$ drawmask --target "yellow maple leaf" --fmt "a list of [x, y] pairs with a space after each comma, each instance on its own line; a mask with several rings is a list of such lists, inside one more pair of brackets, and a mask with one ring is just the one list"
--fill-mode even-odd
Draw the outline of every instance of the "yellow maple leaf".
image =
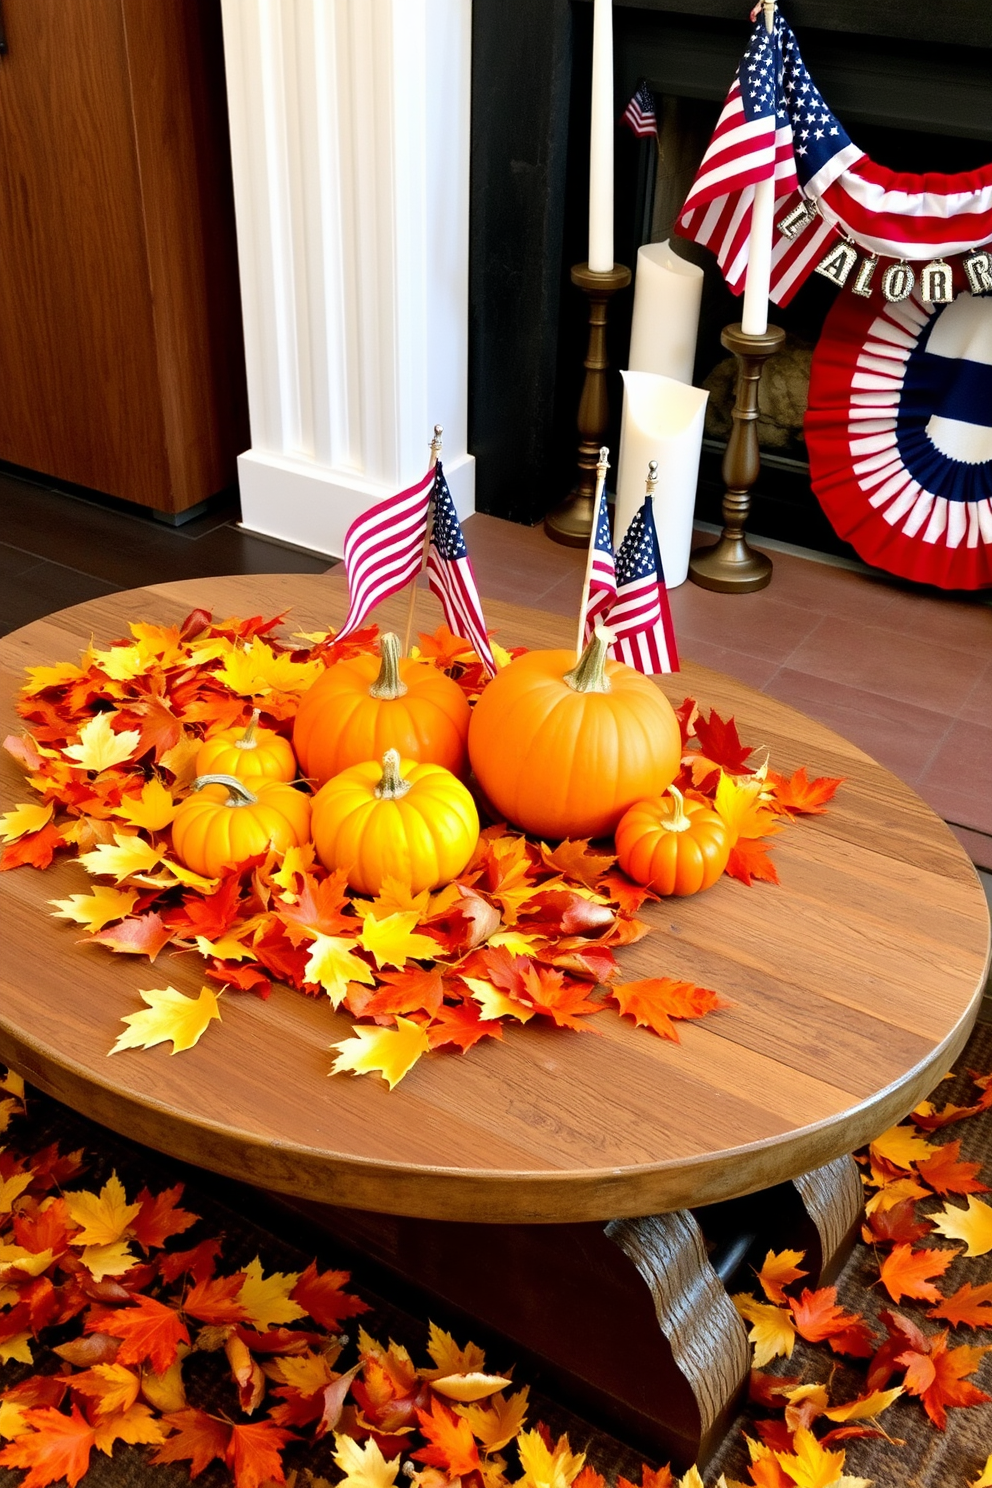
[[843, 1422], [875, 1417], [890, 1406], [898, 1398], [903, 1394], [903, 1387], [896, 1387], [892, 1389], [873, 1391], [868, 1395], [843, 1405], [828, 1409], [823, 1413], [830, 1419], [836, 1422]]
[[329, 995], [334, 1007], [338, 1007], [346, 994], [349, 980], [366, 985], [374, 985], [375, 980], [370, 967], [354, 952], [355, 942], [343, 937], [316, 934], [310, 946], [310, 951], [304, 974], [306, 981], [319, 984]]
[[72, 1239], [72, 1245], [95, 1246], [111, 1245], [122, 1238], [126, 1229], [142, 1208], [139, 1203], [127, 1204], [124, 1188], [114, 1171], [99, 1193], [81, 1190], [64, 1194], [70, 1218], [82, 1228]]
[[24, 1417], [24, 1411], [30, 1407], [17, 1405], [13, 1399], [0, 1399], [0, 1437], [9, 1440], [13, 1440], [27, 1432], [30, 1428]]
[[909, 1126], [897, 1125], [884, 1132], [870, 1144], [870, 1153], [872, 1157], [881, 1158], [896, 1167], [909, 1171], [914, 1164], [924, 1161], [935, 1151], [934, 1144], [928, 1142]]
[[103, 712], [97, 714], [80, 728], [78, 742], [63, 749], [64, 756], [73, 760], [77, 765], [90, 771], [99, 772], [130, 758], [141, 741], [140, 731], [128, 729], [116, 734], [111, 727], [112, 714]]
[[141, 1378], [126, 1366], [114, 1363], [94, 1365], [83, 1373], [73, 1377], [73, 1388], [93, 1399], [97, 1417], [126, 1412], [136, 1400], [141, 1389]]
[[679, 1479], [678, 1488], [705, 1488], [705, 1485], [697, 1467], [694, 1465]]
[[78, 860], [91, 875], [113, 877], [118, 884], [132, 875], [148, 871], [158, 863], [161, 855], [159, 851], [137, 835], [119, 833], [115, 831], [113, 844], [101, 843], [87, 853], [80, 854]]
[[258, 960], [255, 952], [243, 944], [232, 934], [228, 934], [213, 942], [201, 934], [195, 937], [196, 947], [205, 958], [215, 957], [224, 960]]
[[23, 1173], [14, 1173], [9, 1179], [0, 1179], [0, 1214], [9, 1213], [15, 1201], [30, 1184], [32, 1180], [32, 1173], [28, 1171]]
[[18, 804], [10, 811], [0, 815], [0, 840], [13, 841], [28, 833], [39, 831], [51, 820], [55, 804], [50, 802], [46, 804]]
[[928, 1216], [937, 1231], [946, 1238], [960, 1240], [965, 1243], [964, 1256], [977, 1257], [992, 1251], [992, 1207], [969, 1193], [966, 1208], [962, 1209], [956, 1205], [945, 1204], [942, 1210]]
[[31, 1334], [26, 1330], [0, 1341], [0, 1363], [17, 1362], [30, 1365], [34, 1363], [31, 1348]]
[[370, 953], [379, 969], [390, 966], [401, 969], [409, 959], [436, 960], [439, 947], [433, 939], [416, 933], [415, 928], [420, 920], [416, 910], [392, 913], [383, 918], [377, 918], [374, 913], [366, 914], [363, 920], [363, 927], [358, 938], [362, 947]]
[[[990, 1454], [986, 1461], [984, 1468], [977, 1479], [969, 1484], [967, 1488], [992, 1488], [992, 1454]], [[0, 1435], [3, 1430], [2, 1421], [2, 1416], [0, 1416]], [[2, 1412], [2, 1406], [0, 1406], [0, 1412]]]
[[525, 1386], [507, 1398], [501, 1393], [495, 1395], [486, 1405], [468, 1404], [455, 1408], [467, 1421], [474, 1435], [487, 1453], [495, 1452], [508, 1445], [521, 1431], [527, 1413], [529, 1401], [529, 1387]]
[[274, 1359], [271, 1366], [271, 1377], [297, 1390], [304, 1396], [314, 1395], [332, 1382], [332, 1372], [327, 1356], [308, 1349], [301, 1354]]
[[277, 655], [260, 637], [254, 637], [248, 645], [233, 647], [226, 655], [222, 666], [215, 675], [233, 691], [243, 696], [258, 696], [274, 691], [289, 693], [304, 693], [326, 669], [320, 661], [295, 662], [285, 653]]
[[398, 1476], [401, 1456], [386, 1460], [376, 1442], [371, 1437], [361, 1446], [351, 1437], [335, 1433], [334, 1440], [335, 1444], [334, 1461], [345, 1475], [336, 1488], [392, 1488]]
[[[52, 1263], [54, 1255], [51, 1249], [47, 1248], [39, 1252], [31, 1252], [16, 1244], [5, 1244], [0, 1241], [0, 1281], [40, 1276]], [[17, 1292], [14, 1297], [20, 1297]]]
[[754, 1345], [754, 1367], [761, 1368], [774, 1358], [780, 1356], [791, 1356], [795, 1341], [795, 1330], [790, 1313], [769, 1303], [762, 1303], [747, 1294], [738, 1294], [731, 1298], [739, 1314], [751, 1324], [749, 1339]]
[[122, 1021], [130, 1026], [119, 1037], [109, 1053], [114, 1054], [130, 1048], [150, 1048], [166, 1041], [173, 1041], [172, 1055], [195, 1045], [211, 1020], [220, 1020], [217, 995], [208, 986], [203, 986], [196, 998], [188, 997], [170, 986], [163, 989], [139, 990], [139, 994], [147, 1005], [147, 1009], [123, 1017]]
[[371, 902], [371, 915], [380, 920], [385, 919], [397, 913], [412, 912], [417, 916], [417, 923], [421, 922], [431, 911], [431, 896], [429, 890], [424, 890], [414, 896], [409, 883], [394, 876], [386, 875], [383, 879], [379, 894]]
[[164, 857], [161, 861], [161, 869], [166, 870], [171, 877], [172, 881], [180, 883], [186, 887], [192, 888], [205, 895], [212, 894], [219, 884], [220, 880], [216, 878], [208, 878], [199, 874], [179, 863]]
[[10, 1069], [5, 1069], [0, 1076], [0, 1090], [6, 1091], [20, 1101], [24, 1101], [25, 1091], [25, 1086], [23, 1078]]
[[808, 1274], [800, 1269], [798, 1263], [803, 1260], [805, 1251], [787, 1250], [777, 1253], [769, 1250], [762, 1266], [757, 1275], [765, 1295], [774, 1302], [785, 1303], [784, 1287]]
[[397, 1016], [395, 1029], [361, 1026], [355, 1025], [352, 1036], [329, 1046], [339, 1051], [330, 1074], [351, 1071], [356, 1074], [374, 1072], [382, 1073], [391, 1090], [403, 1078], [429, 1048], [429, 1041], [425, 1030], [413, 1020]]
[[97, 885], [88, 893], [70, 895], [67, 899], [54, 899], [47, 902], [57, 907], [58, 913], [52, 917], [63, 918], [85, 926], [94, 933], [113, 921], [126, 918], [138, 897], [138, 892], [132, 889], [122, 890], [103, 885]]
[[144, 674], [148, 669], [153, 660], [138, 644], [109, 647], [106, 651], [91, 649], [89, 654], [92, 663], [110, 679], [116, 681], [127, 681]]
[[430, 1321], [427, 1350], [435, 1366], [435, 1371], [422, 1371], [422, 1376], [427, 1379], [449, 1375], [477, 1372], [485, 1370], [485, 1355], [483, 1350], [470, 1341], [463, 1347], [459, 1346], [452, 1335]]
[[790, 1453], [776, 1451], [773, 1455], [784, 1471], [793, 1481], [797, 1488], [835, 1488], [855, 1488], [860, 1483], [866, 1488], [871, 1488], [867, 1480], [844, 1478], [843, 1471], [845, 1451], [831, 1452], [825, 1448], [808, 1428], [801, 1427], [795, 1432], [793, 1440], [794, 1451]]
[[182, 644], [179, 626], [161, 626], [145, 622], [130, 622], [129, 627], [131, 633], [148, 656], [157, 658], [161, 664], [167, 667], [185, 659], [185, 650]]
[[81, 1257], [82, 1261], [98, 1283], [106, 1276], [118, 1276], [129, 1270], [136, 1262], [136, 1258], [130, 1250], [125, 1240], [120, 1240], [110, 1244], [89, 1246], [84, 1249]]
[[537, 1429], [520, 1433], [517, 1444], [521, 1464], [524, 1469], [524, 1475], [517, 1483], [516, 1488], [568, 1488], [585, 1463], [585, 1453], [572, 1454], [567, 1437], [560, 1437], [555, 1447], [549, 1449]]
[[530, 955], [534, 944], [542, 937], [522, 932], [516, 929], [507, 928], [498, 930], [488, 938], [487, 944], [492, 947], [503, 947], [512, 955]]
[[139, 795], [129, 795], [122, 797], [120, 805], [114, 809], [113, 815], [121, 817], [133, 825], [151, 832], [159, 831], [171, 823], [178, 808], [169, 791], [158, 778], [154, 778], [145, 782]]
[[137, 1401], [125, 1412], [99, 1418], [94, 1428], [94, 1445], [109, 1456], [112, 1452], [113, 1445], [118, 1439], [128, 1444], [161, 1444], [168, 1434], [168, 1428], [155, 1417], [149, 1406]]
[[302, 1273], [273, 1273], [268, 1277], [264, 1277], [260, 1260], [257, 1256], [245, 1269], [245, 1278], [236, 1300], [245, 1310], [251, 1323], [260, 1331], [264, 1331], [269, 1327], [291, 1322], [306, 1316], [305, 1310], [288, 1296]]
[[482, 1021], [497, 1019], [503, 1016], [511, 1016], [524, 1023], [534, 1016], [534, 1010], [516, 1001], [489, 982], [478, 978], [463, 976], [462, 980], [481, 1009], [480, 1017]]
[[272, 881], [291, 895], [296, 895], [296, 878], [301, 878], [315, 866], [315, 850], [313, 844], [309, 842], [301, 846], [292, 845], [286, 851], [279, 866], [270, 876]]
[[142, 1374], [141, 1390], [147, 1402], [160, 1412], [167, 1413], [184, 1409], [187, 1403], [182, 1376], [182, 1366], [185, 1355], [189, 1350], [187, 1345], [178, 1344], [179, 1354], [167, 1370], [160, 1374], [156, 1374], [146, 1367]]
[[202, 743], [198, 735], [185, 729], [180, 738], [174, 746], [162, 754], [159, 762], [160, 766], [170, 771], [173, 775], [176, 788], [180, 788], [190, 784], [195, 777], [195, 761]]
[[781, 830], [781, 825], [764, 796], [765, 781], [758, 775], [738, 779], [721, 771], [714, 802], [715, 808], [735, 838], [754, 838], [772, 835]]
[[25, 669], [30, 680], [22, 689], [24, 696], [32, 696], [48, 688], [62, 685], [66, 683], [78, 680], [85, 676], [84, 670], [76, 664], [66, 662], [48, 666], [33, 666]]
[[907, 1199], [915, 1200], [929, 1196], [929, 1191], [912, 1177], [906, 1177], [889, 1183], [870, 1198], [865, 1205], [867, 1215], [884, 1211]]

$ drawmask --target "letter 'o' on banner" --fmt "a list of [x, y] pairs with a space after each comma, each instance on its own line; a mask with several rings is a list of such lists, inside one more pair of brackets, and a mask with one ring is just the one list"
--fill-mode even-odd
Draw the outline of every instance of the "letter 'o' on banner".
[[945, 306], [923, 302], [917, 292], [895, 305], [841, 294], [831, 309], [814, 354], [805, 428], [813, 489], [833, 527], [869, 563], [898, 576], [947, 589], [975, 589], [992, 584], [992, 298], [962, 294]]

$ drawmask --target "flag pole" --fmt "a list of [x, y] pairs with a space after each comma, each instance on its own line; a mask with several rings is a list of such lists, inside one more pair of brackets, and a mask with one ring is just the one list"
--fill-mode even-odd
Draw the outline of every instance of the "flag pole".
[[[404, 657], [409, 654], [415, 615], [419, 577], [426, 565], [431, 541], [434, 505], [433, 491], [429, 504], [420, 566], [410, 584], [410, 591], [403, 650]], [[436, 423], [430, 445], [430, 470], [437, 465], [442, 446], [443, 427]]]
[[576, 659], [582, 654], [585, 623], [596, 543], [600, 506], [609, 464], [608, 460], [609, 450], [608, 446], [600, 446], [599, 459], [596, 468], [596, 481], [592, 512], [592, 519], [580, 607], [576, 647]]

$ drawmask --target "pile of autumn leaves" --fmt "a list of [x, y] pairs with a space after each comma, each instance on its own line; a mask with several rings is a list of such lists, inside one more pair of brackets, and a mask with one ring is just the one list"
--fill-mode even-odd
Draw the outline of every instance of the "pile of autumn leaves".
[[[203, 955], [207, 983], [194, 999], [169, 986], [139, 993], [147, 1007], [130, 1014], [112, 1052], [172, 1040], [173, 1052], [190, 1047], [220, 1014], [216, 986], [268, 996], [273, 979], [330, 1000], [361, 1022], [337, 1045], [333, 1072], [380, 1072], [393, 1087], [429, 1049], [463, 1050], [536, 1017], [579, 1031], [609, 1004], [662, 1037], [677, 1038], [673, 1018], [697, 1018], [722, 1005], [715, 992], [663, 976], [621, 984], [614, 950], [648, 933], [637, 912], [649, 895], [585, 842], [564, 842], [553, 850], [499, 824], [484, 831], [476, 855], [460, 880], [431, 895], [388, 880], [378, 898], [366, 901], [349, 894], [343, 874], [324, 871], [310, 845], [256, 859], [214, 880], [190, 872], [171, 852], [169, 825], [193, 777], [195, 756], [205, 733], [234, 726], [259, 709], [265, 726], [289, 730], [302, 695], [329, 664], [375, 647], [375, 627], [336, 643], [331, 632], [297, 634], [287, 646], [272, 637], [284, 617], [216, 621], [198, 609], [179, 627], [132, 623], [130, 637], [102, 650], [91, 645], [77, 663], [31, 667], [18, 707], [29, 732], [4, 741], [42, 802], [19, 805], [0, 819], [0, 837], [7, 842], [0, 867], [48, 867], [56, 853], [75, 852], [85, 871], [106, 883], [52, 902], [58, 916], [83, 926], [92, 940], [113, 952], [154, 958], [168, 945]], [[744, 882], [778, 880], [766, 840], [797, 815], [822, 812], [840, 782], [808, 779], [802, 769], [788, 779], [755, 764], [734, 725], [686, 700], [677, 711], [685, 745], [680, 787], [711, 799], [737, 839], [727, 871]], [[419, 655], [447, 671], [473, 699], [485, 684], [487, 674], [467, 643], [443, 628], [420, 638]]]
[[[339, 1270], [265, 1274], [260, 1260], [228, 1274], [217, 1238], [181, 1241], [198, 1216], [180, 1207], [182, 1184], [153, 1195], [144, 1187], [130, 1201], [115, 1174], [98, 1191], [71, 1187], [83, 1170], [83, 1153], [62, 1154], [52, 1145], [25, 1159], [0, 1148], [0, 1361], [40, 1367], [0, 1395], [0, 1465], [28, 1470], [19, 1488], [82, 1480], [96, 1451], [112, 1454], [116, 1442], [152, 1446], [151, 1464], [182, 1462], [194, 1478], [215, 1460], [227, 1464], [236, 1488], [329, 1487], [325, 1479], [288, 1473], [283, 1454], [327, 1438], [341, 1475], [337, 1488], [580, 1488], [606, 1488], [604, 1480], [564, 1436], [555, 1443], [541, 1424], [528, 1426], [528, 1388], [487, 1372], [484, 1354], [430, 1325], [427, 1367], [416, 1367], [405, 1347], [378, 1342], [353, 1321], [367, 1309]], [[910, 1300], [915, 1313], [881, 1308], [882, 1339], [867, 1318], [839, 1306], [835, 1287], [800, 1290], [802, 1253], [769, 1253], [757, 1279], [765, 1298], [735, 1297], [755, 1345], [751, 1400], [768, 1412], [748, 1439], [748, 1485], [721, 1476], [713, 1488], [871, 1488], [868, 1480], [845, 1473], [845, 1442], [878, 1436], [891, 1444], [892, 1469], [884, 1488], [903, 1482], [898, 1446], [877, 1419], [899, 1398], [917, 1399], [937, 1429], [945, 1429], [948, 1409], [979, 1405], [990, 1399], [968, 1379], [989, 1347], [950, 1342], [950, 1330], [992, 1327], [992, 1285], [962, 1285], [945, 1297], [932, 1282], [961, 1251], [919, 1243], [933, 1233], [965, 1241], [964, 1256], [992, 1251], [992, 1207], [979, 1199], [978, 1164], [960, 1160], [957, 1140], [936, 1146], [919, 1133], [992, 1108], [992, 1075], [985, 1075], [973, 1106], [935, 1109], [926, 1103], [861, 1155], [870, 1196], [863, 1237], [879, 1259], [880, 1283], [895, 1304]], [[830, 1349], [816, 1369], [826, 1383], [764, 1370], [775, 1357], [791, 1355], [797, 1336]], [[213, 1354], [226, 1380], [223, 1405], [210, 1411], [197, 1404], [197, 1355]], [[0, 1132], [23, 1108], [23, 1086], [11, 1075], [0, 1081]], [[676, 1488], [671, 1471], [643, 1467], [640, 1488]], [[836, 1381], [830, 1358], [866, 1362], [864, 1383], [847, 1371]], [[992, 1486], [992, 1456], [987, 1463], [967, 1488]], [[692, 1468], [677, 1487], [703, 1488], [703, 1477]], [[946, 1199], [947, 1194], [968, 1196], [966, 1210]]]

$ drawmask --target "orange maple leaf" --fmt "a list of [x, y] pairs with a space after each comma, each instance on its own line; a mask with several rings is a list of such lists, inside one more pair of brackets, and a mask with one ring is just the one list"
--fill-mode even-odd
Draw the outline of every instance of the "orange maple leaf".
[[[643, 1463], [641, 1471], [641, 1479], [640, 1488], [677, 1488], [670, 1466], [665, 1465], [658, 1469], [653, 1469]], [[634, 1484], [629, 1480], [623, 1477], [617, 1477], [617, 1488], [635, 1488]], [[581, 1482], [582, 1474], [575, 1480], [575, 1484]]]
[[663, 977], [646, 979], [611, 986], [608, 993], [618, 1004], [621, 1014], [634, 1017], [637, 1026], [648, 1026], [661, 1037], [680, 1042], [672, 1019], [696, 1019], [711, 1011], [728, 1006], [717, 994], [686, 981]]
[[332, 1330], [339, 1328], [343, 1320], [368, 1311], [368, 1305], [357, 1297], [343, 1290], [350, 1279], [350, 1273], [332, 1269], [319, 1274], [314, 1260], [299, 1277], [290, 1294], [291, 1299], [299, 1304], [319, 1326]]
[[411, 1454], [415, 1459], [447, 1470], [453, 1479], [480, 1469], [477, 1444], [467, 1421], [448, 1410], [436, 1397], [432, 1402], [431, 1414], [419, 1409], [417, 1413], [423, 1434], [431, 1445]]
[[768, 1300], [784, 1305], [788, 1302], [783, 1288], [809, 1274], [794, 1264], [804, 1258], [804, 1253], [787, 1249], [779, 1254], [769, 1250], [761, 1268], [756, 1275]]
[[942, 1275], [959, 1252], [945, 1248], [938, 1248], [914, 1251], [910, 1244], [901, 1242], [896, 1245], [880, 1266], [880, 1279], [894, 1301], [898, 1303], [903, 1296], [935, 1302], [941, 1297], [940, 1290], [929, 1281], [929, 1277]]
[[930, 1419], [939, 1430], [945, 1430], [948, 1407], [966, 1407], [988, 1402], [992, 1397], [966, 1380], [965, 1376], [972, 1374], [992, 1346], [961, 1346], [948, 1350], [947, 1345], [947, 1331], [928, 1338], [929, 1349], [926, 1355], [911, 1350], [899, 1356], [896, 1362], [905, 1365], [904, 1387], [907, 1393], [919, 1396]]
[[544, 864], [563, 877], [592, 890], [616, 862], [615, 856], [596, 853], [590, 850], [589, 839], [565, 839], [553, 851], [541, 844], [541, 857]]
[[103, 944], [114, 952], [147, 955], [150, 961], [154, 961], [161, 950], [172, 938], [174, 932], [164, 924], [161, 915], [155, 911], [149, 911], [143, 914], [125, 919], [88, 936], [81, 944]]
[[239, 1272], [230, 1276], [199, 1279], [185, 1296], [182, 1307], [184, 1313], [206, 1324], [217, 1325], [246, 1321], [249, 1316], [247, 1309], [236, 1300], [246, 1279], [246, 1272]]
[[793, 1314], [796, 1328], [802, 1337], [811, 1342], [827, 1341], [834, 1352], [851, 1354], [858, 1357], [871, 1357], [874, 1351], [872, 1335], [864, 1318], [857, 1314], [845, 1313], [836, 1301], [837, 1287], [830, 1286], [814, 1290], [804, 1289], [798, 1299], [789, 1298], [788, 1302]]
[[954, 1326], [962, 1325], [974, 1328], [992, 1328], [992, 1283], [982, 1284], [976, 1287], [964, 1282], [952, 1296], [942, 1298], [937, 1306], [927, 1313], [928, 1318], [937, 1318], [948, 1321]]
[[[568, 978], [560, 970], [541, 967], [529, 961], [522, 973], [523, 997], [530, 1002], [536, 1013], [551, 1017], [557, 1026], [582, 1031], [598, 1032], [580, 1018], [601, 1012], [604, 1004], [589, 1001], [587, 995], [592, 989], [592, 984]], [[528, 957], [517, 959], [528, 961]]]
[[26, 865], [44, 869], [49, 866], [56, 851], [66, 848], [67, 844], [60, 832], [50, 821], [37, 832], [29, 833], [6, 846], [0, 859], [0, 870], [7, 870]]
[[296, 927], [303, 927], [322, 934], [335, 935], [348, 930], [354, 933], [359, 927], [354, 917], [342, 915], [341, 910], [350, 903], [346, 890], [347, 874], [339, 870], [320, 882], [311, 874], [304, 874], [303, 887], [294, 905], [280, 903], [277, 914], [287, 927], [291, 940], [297, 941]]
[[282, 1484], [286, 1481], [282, 1466], [281, 1449], [295, 1436], [292, 1432], [269, 1421], [231, 1426], [231, 1433], [225, 1457], [228, 1466], [234, 1476], [236, 1488], [259, 1488], [265, 1483]]
[[116, 1356], [116, 1362], [140, 1364], [149, 1359], [154, 1373], [164, 1373], [177, 1357], [178, 1343], [190, 1343], [188, 1332], [175, 1310], [147, 1296], [139, 1296], [131, 1307], [92, 1309], [85, 1325], [87, 1332], [104, 1331], [122, 1342]]
[[426, 1028], [431, 1048], [438, 1048], [448, 1044], [454, 1044], [461, 1048], [463, 1053], [487, 1036], [500, 1040], [503, 1035], [502, 1025], [497, 1019], [482, 1019], [480, 1008], [471, 1002], [465, 1002], [457, 1006], [442, 1005], [434, 1015], [433, 1020]]
[[932, 1156], [916, 1164], [917, 1172], [930, 1187], [941, 1194], [979, 1192], [988, 1192], [988, 1186], [978, 1181], [977, 1176], [981, 1169], [981, 1163], [960, 1161], [961, 1141], [955, 1140], [939, 1146]]
[[31, 1408], [24, 1412], [24, 1420], [33, 1429], [7, 1446], [0, 1454], [0, 1465], [31, 1469], [19, 1488], [44, 1488], [64, 1478], [74, 1488], [87, 1471], [96, 1433], [74, 1403], [70, 1416], [52, 1407]]
[[150, 1460], [155, 1465], [190, 1459], [190, 1477], [196, 1477], [215, 1459], [225, 1457], [232, 1428], [229, 1423], [219, 1420], [203, 1411], [191, 1408], [162, 1415], [162, 1424], [173, 1432]]
[[[606, 1488], [606, 1479], [593, 1468], [587, 1465], [580, 1472], [573, 1481], [571, 1488]], [[626, 1479], [618, 1478], [617, 1483], [617, 1488], [635, 1488]]]
[[826, 802], [832, 799], [844, 778], [821, 777], [809, 781], [805, 767], [800, 767], [789, 778], [769, 769], [767, 778], [775, 788], [775, 804], [790, 814], [823, 814]]
[[777, 884], [779, 880], [776, 868], [767, 855], [769, 850], [761, 839], [740, 838], [731, 851], [725, 872], [749, 887], [754, 880]]
[[445, 988], [443, 973], [438, 967], [423, 969], [417, 965], [395, 972], [378, 972], [377, 979], [382, 984], [362, 1009], [362, 1015], [377, 1018], [385, 1015], [392, 1016], [423, 1011], [434, 1017], [442, 1006]]

